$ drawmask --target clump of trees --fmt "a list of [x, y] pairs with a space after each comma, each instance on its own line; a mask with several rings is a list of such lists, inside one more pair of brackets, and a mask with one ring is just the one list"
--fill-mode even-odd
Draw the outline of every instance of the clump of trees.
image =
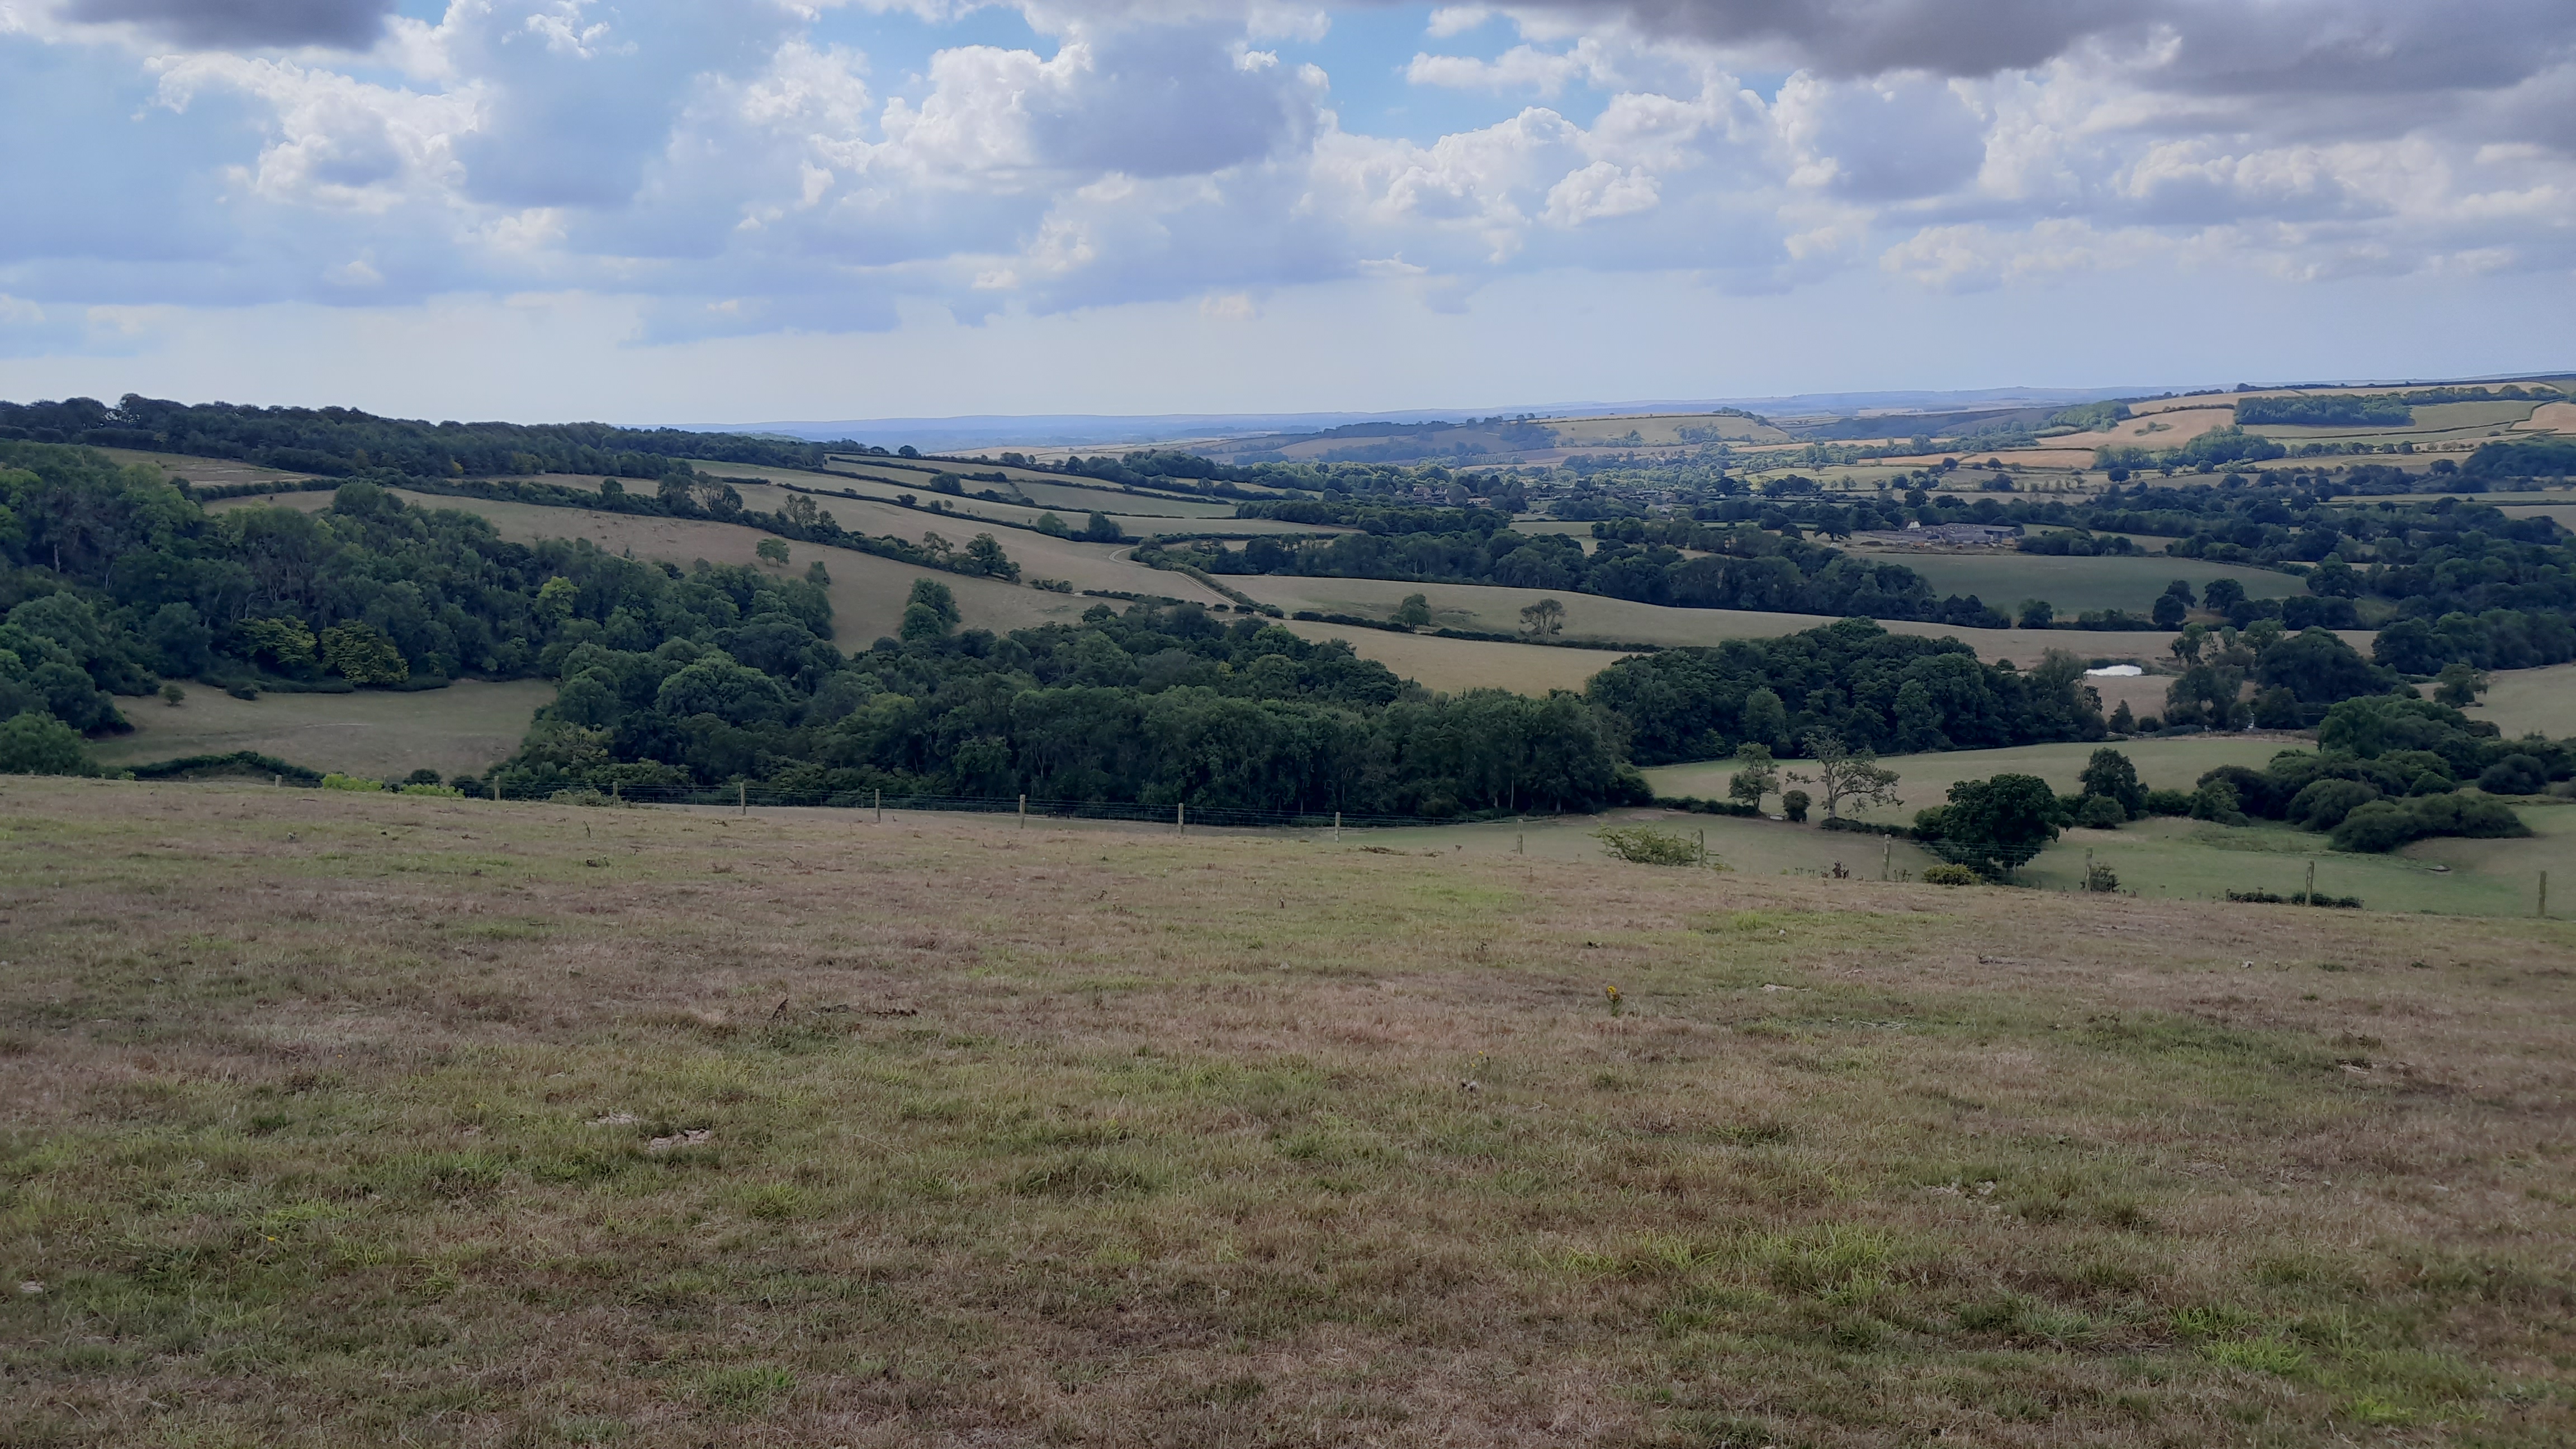
[[2099, 739], [2106, 733], [2097, 698], [2083, 683], [2083, 660], [2054, 650], [2031, 671], [1982, 662], [1964, 642], [1892, 634], [1866, 618], [1772, 639], [1730, 641], [1717, 647], [1671, 649], [1618, 662], [1594, 677], [1586, 690], [1592, 701], [1625, 721], [1634, 757], [1643, 765], [1730, 757], [1747, 743], [1787, 752], [1822, 734], [1851, 749], [1887, 753], [1986, 748], [2060, 740]]
[[1564, 691], [1537, 698], [1493, 690], [1432, 697], [1336, 642], [1314, 643], [1266, 621], [1219, 622], [1198, 606], [1091, 608], [1080, 623], [997, 634], [959, 629], [937, 580], [921, 580], [907, 606], [903, 633], [846, 659], [827, 644], [748, 652], [690, 640], [638, 651], [593, 639], [562, 658], [563, 689], [500, 777], [510, 792], [648, 784], [699, 788], [740, 778], [818, 797], [862, 801], [870, 792], [1156, 804], [1306, 813], [1342, 812], [1446, 818], [1485, 813], [1580, 811], [1647, 797], [1642, 779], [1622, 761], [1615, 724], [1581, 697]]

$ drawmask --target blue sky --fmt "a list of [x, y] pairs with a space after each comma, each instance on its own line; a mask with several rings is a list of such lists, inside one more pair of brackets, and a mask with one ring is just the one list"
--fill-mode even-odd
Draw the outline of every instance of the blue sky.
[[0, 397], [152, 395], [360, 406], [414, 416], [714, 421], [987, 413], [1387, 410], [1845, 390], [2486, 374], [2576, 363], [2576, 35], [2561, 0], [1950, 0], [1577, 0], [1550, 6], [1309, 5], [1268, 0], [1069, 0], [1011, 6], [936, 0], [0, 0]]

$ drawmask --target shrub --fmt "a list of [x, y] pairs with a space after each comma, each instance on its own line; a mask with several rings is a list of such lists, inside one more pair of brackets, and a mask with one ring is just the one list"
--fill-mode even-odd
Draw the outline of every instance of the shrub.
[[318, 784], [324, 789], [359, 792], [377, 792], [386, 789], [382, 781], [333, 772], [324, 775]]
[[2478, 777], [2478, 788], [2488, 794], [2526, 796], [2540, 794], [2548, 785], [2548, 772], [2541, 762], [2526, 754], [2516, 754], [2505, 757], [2488, 766]]
[[2094, 862], [2089, 863], [2083, 885], [2085, 891], [2093, 893], [2113, 893], [2119, 890], [2120, 884], [2115, 872], [2106, 864]]
[[2206, 780], [2191, 795], [2188, 813], [2192, 818], [2227, 824], [2240, 825], [2246, 823], [2236, 788], [2224, 780]]
[[1982, 878], [1975, 870], [1965, 865], [1949, 864], [1940, 864], [1925, 868], [1920, 879], [1927, 883], [1945, 886], [1966, 886], [1978, 884]]
[[1610, 855], [1634, 863], [1677, 866], [1700, 866], [1714, 863], [1702, 839], [1650, 826], [1622, 828], [1605, 826], [1592, 832]]
[[2383, 799], [2357, 806], [2332, 832], [2332, 845], [2338, 850], [2359, 853], [2385, 853], [2418, 838], [2437, 836], [2492, 838], [2523, 836], [2532, 833], [2509, 806], [2494, 797], [2450, 795], [2411, 797], [2401, 802]]
[[1784, 813], [1789, 821], [1802, 824], [1806, 819], [1812, 801], [1808, 791], [1792, 789], [1782, 795]]
[[2125, 822], [2128, 816], [2118, 800], [2102, 795], [2089, 795], [2082, 798], [2082, 803], [2076, 814], [2076, 823], [2087, 828], [2112, 829]]
[[48, 713], [29, 709], [0, 724], [0, 774], [61, 775], [94, 775], [98, 769], [87, 757], [80, 735]]
[[2306, 786], [2290, 802], [2286, 817], [2292, 822], [2310, 830], [2332, 831], [2357, 808], [2382, 797], [2377, 787], [2360, 781], [2324, 778]]

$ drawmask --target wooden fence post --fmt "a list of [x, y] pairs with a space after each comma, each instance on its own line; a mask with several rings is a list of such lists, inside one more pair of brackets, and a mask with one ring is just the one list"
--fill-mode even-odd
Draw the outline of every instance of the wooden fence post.
[[1338, 809], [1334, 814], [1332, 832], [1332, 839], [1334, 843], [1338, 843], [1341, 837], [1342, 816]]
[[1892, 880], [1892, 838], [1883, 838], [1882, 867], [1881, 881], [1886, 882]]
[[882, 793], [881, 788], [874, 791], [874, 822], [881, 824], [883, 820]]
[[1018, 798], [1019, 827], [1025, 831], [1028, 821], [1028, 796], [1023, 792]]
[[738, 813], [747, 817], [747, 782], [738, 781]]
[[2546, 918], [2548, 914], [2547, 897], [2547, 871], [2539, 871], [2537, 908], [2536, 913], [2539, 917]]
[[1176, 803], [1176, 834], [1186, 835], [1186, 808], [1185, 803]]
[[2314, 887], [2316, 867], [2316, 863], [2312, 860], [2307, 863], [2301, 904], [2314, 906], [2315, 902], [2315, 891]]

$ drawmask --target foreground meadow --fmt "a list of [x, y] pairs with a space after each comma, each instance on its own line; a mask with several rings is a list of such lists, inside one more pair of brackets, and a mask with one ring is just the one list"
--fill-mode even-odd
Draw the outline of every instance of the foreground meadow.
[[821, 812], [735, 817], [226, 787], [7, 779], [0, 801], [0, 1441], [13, 1445], [829, 1444], [2548, 1445], [2576, 1430], [2576, 1148], [2568, 1129], [2576, 927], [1681, 871], [1446, 849], [1434, 842], [1233, 837]]

